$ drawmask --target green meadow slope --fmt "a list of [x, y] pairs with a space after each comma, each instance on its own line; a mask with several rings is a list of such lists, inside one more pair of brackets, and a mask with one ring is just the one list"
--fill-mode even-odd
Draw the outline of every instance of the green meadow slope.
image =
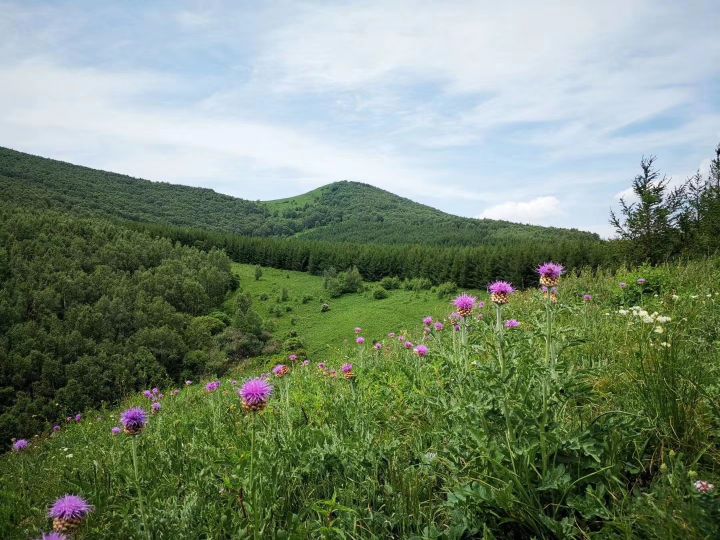
[[[123, 407], [139, 406], [149, 410], [150, 402], [139, 393], [128, 398], [121, 408], [88, 412], [80, 423], [63, 424], [58, 433], [32, 439], [27, 450], [0, 456], [0, 531], [7, 540], [35, 538], [51, 527], [46, 508], [67, 492], [84, 497], [95, 508], [78, 532], [78, 538], [531, 538], [718, 538], [720, 505], [717, 490], [696, 481], [720, 485], [718, 386], [720, 330], [720, 263], [710, 260], [682, 266], [647, 268], [614, 276], [587, 273], [562, 280], [558, 306], [547, 305], [538, 290], [516, 294], [500, 316], [521, 321], [517, 330], [496, 329], [494, 307], [478, 308], [461, 333], [443, 331], [424, 338], [430, 354], [422, 358], [386, 335], [406, 325], [413, 343], [423, 343], [420, 314], [447, 315], [449, 306], [418, 297], [405, 298], [415, 311], [400, 312], [403, 296], [397, 293], [396, 316], [380, 313], [382, 303], [354, 293], [344, 301], [358, 303], [350, 320], [337, 300], [324, 320], [308, 312], [298, 326], [311, 344], [327, 340], [341, 349], [327, 367], [339, 371], [343, 362], [352, 363], [352, 379], [324, 374], [313, 357], [310, 366], [295, 365], [288, 376], [270, 379], [275, 391], [263, 413], [245, 414], [234, 385], [271, 369], [277, 360], [271, 357], [247, 363], [222, 379], [219, 391], [209, 393], [198, 381], [175, 394], [166, 386], [160, 408], [139, 437], [110, 434]], [[284, 279], [291, 299], [300, 291], [318, 295], [318, 281], [269, 271], [252, 287], [249, 267], [235, 267], [261, 310], [259, 295], [275, 293]], [[362, 336], [385, 343], [381, 353], [352, 343], [355, 325], [366, 327]], [[648, 285], [634, 285], [641, 276]]]

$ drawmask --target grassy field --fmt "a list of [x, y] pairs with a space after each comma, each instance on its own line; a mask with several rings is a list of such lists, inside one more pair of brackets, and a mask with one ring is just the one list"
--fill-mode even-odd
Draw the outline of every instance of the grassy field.
[[[518, 330], [495, 326], [496, 311], [492, 304], [474, 311], [458, 333], [447, 329], [424, 337], [419, 316], [430, 314], [447, 322], [448, 302], [402, 292], [378, 302], [357, 294], [333, 302], [328, 319], [321, 316], [316, 302], [288, 302], [319, 359], [324, 338], [330, 344], [328, 369], [340, 370], [342, 362], [351, 362], [353, 378], [330, 377], [313, 362], [271, 382], [275, 390], [266, 410], [258, 414], [245, 414], [233, 384], [267, 369], [250, 363], [225, 378], [215, 393], [196, 382], [174, 395], [166, 388], [162, 406], [140, 436], [110, 435], [122, 409], [90, 413], [79, 423], [64, 424], [58, 434], [32, 439], [29, 449], [0, 457], [0, 530], [6, 539], [35, 538], [51, 527], [46, 508], [58, 497], [72, 492], [95, 506], [76, 538], [350, 538], [501, 538], [706, 539], [720, 536], [720, 499], [714, 486], [720, 482], [720, 389], [717, 382], [720, 371], [720, 262], [714, 260], [685, 266], [641, 269], [616, 276], [586, 274], [562, 280], [558, 305], [549, 304], [537, 290], [514, 295], [499, 320], [518, 319]], [[296, 283], [295, 294], [321, 294], [319, 278], [268, 271], [255, 283], [248, 267], [239, 267], [243, 285], [254, 294], [279, 294], [278, 284]], [[424, 358], [384, 335], [405, 327], [412, 342], [426, 344], [430, 353]], [[355, 326], [366, 327], [366, 338], [384, 338], [381, 353], [349, 342]], [[150, 401], [138, 394], [122, 405], [150, 408]], [[289, 315], [278, 319], [278, 332], [289, 327]]]
[[[432, 291], [421, 291], [391, 290], [387, 299], [374, 300], [370, 292], [343, 295], [339, 298], [330, 298], [323, 286], [323, 278], [305, 273], [263, 268], [261, 280], [254, 280], [255, 266], [235, 264], [232, 269], [240, 278], [241, 290], [252, 295], [254, 309], [274, 326], [274, 333], [281, 338], [294, 331], [304, 340], [306, 353], [314, 360], [330, 360], [340, 355], [355, 338], [353, 331], [354, 327], [361, 327], [369, 341], [383, 339], [388, 332], [405, 333], [416, 328], [424, 316], [444, 317], [450, 309], [450, 298], [440, 298]], [[330, 307], [330, 311], [322, 313], [320, 307], [326, 301]], [[278, 317], [269, 311], [279, 306], [282, 315]], [[478, 291], [466, 291], [484, 298], [488, 294]], [[280, 301], [283, 289], [287, 291], [288, 301]]]

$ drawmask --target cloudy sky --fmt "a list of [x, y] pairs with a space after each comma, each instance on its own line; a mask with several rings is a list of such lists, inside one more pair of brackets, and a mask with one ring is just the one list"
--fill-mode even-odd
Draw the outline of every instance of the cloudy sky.
[[272, 199], [294, 195], [342, 178], [366, 182], [455, 214], [582, 228], [608, 234], [607, 212], [637, 172], [642, 155], [657, 154], [659, 168], [678, 181], [706, 165], [720, 137], [720, 1], [627, 0], [581, 1], [331, 1], [325, 2], [35, 1], [0, 2], [0, 146], [155, 180], [210, 187], [217, 191], [249, 199]]

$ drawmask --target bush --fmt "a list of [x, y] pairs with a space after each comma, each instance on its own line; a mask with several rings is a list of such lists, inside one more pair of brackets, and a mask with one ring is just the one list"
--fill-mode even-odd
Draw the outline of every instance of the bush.
[[402, 280], [398, 277], [394, 276], [392, 277], [387, 277], [383, 278], [380, 282], [380, 286], [387, 290], [394, 290], [399, 289], [402, 285]]
[[384, 299], [388, 297], [388, 291], [384, 288], [380, 286], [377, 287], [372, 290], [372, 297], [376, 300]]
[[407, 290], [413, 291], [430, 290], [432, 286], [432, 282], [426, 278], [415, 278], [404, 281], [403, 287]]
[[458, 286], [453, 282], [444, 282], [436, 287], [435, 291], [438, 298], [446, 298], [456, 294], [458, 290]]
[[323, 303], [321, 306], [320, 311], [322, 312], [326, 312], [330, 311], [330, 305], [326, 303]]

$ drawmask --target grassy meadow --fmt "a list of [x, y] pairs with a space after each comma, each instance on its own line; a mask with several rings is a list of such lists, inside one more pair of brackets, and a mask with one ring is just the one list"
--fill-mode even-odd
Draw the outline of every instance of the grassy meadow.
[[[326, 300], [332, 309], [321, 314], [322, 279], [308, 275], [269, 269], [255, 282], [253, 266], [235, 267], [257, 310], [274, 322], [277, 335], [293, 331], [304, 340], [310, 365], [293, 364], [288, 376], [270, 378], [274, 391], [267, 408], [258, 414], [245, 413], [235, 390], [247, 379], [269, 370], [276, 360], [266, 358], [246, 363], [222, 378], [219, 390], [209, 393], [200, 380], [174, 394], [166, 387], [160, 409], [139, 437], [110, 434], [122, 409], [134, 405], [150, 410], [150, 400], [137, 394], [117, 409], [92, 412], [53, 435], [32, 439], [29, 449], [0, 457], [0, 527], [4, 538], [37, 538], [51, 527], [46, 508], [58, 497], [70, 492], [86, 498], [95, 508], [77, 532], [76, 538], [424, 538], [693, 538], [717, 538], [720, 534], [720, 502], [717, 491], [697, 482], [720, 483], [720, 389], [718, 382], [720, 331], [720, 260], [709, 260], [683, 265], [640, 269], [612, 275], [584, 273], [561, 280], [558, 304], [550, 303], [538, 289], [517, 293], [499, 313], [491, 303], [478, 308], [453, 331], [449, 301], [428, 292], [391, 291], [388, 299], [374, 300], [364, 292]], [[387, 335], [391, 331], [429, 349], [426, 358]], [[422, 318], [429, 314], [445, 328], [424, 333]], [[278, 318], [268, 311], [275, 305], [292, 307]], [[366, 345], [356, 345], [354, 327], [362, 327]], [[352, 363], [351, 377], [342, 377], [341, 364]], [[521, 322], [517, 329], [504, 328], [510, 318]], [[384, 343], [380, 352], [369, 346], [374, 339]], [[288, 300], [276, 301], [286, 287]]]

